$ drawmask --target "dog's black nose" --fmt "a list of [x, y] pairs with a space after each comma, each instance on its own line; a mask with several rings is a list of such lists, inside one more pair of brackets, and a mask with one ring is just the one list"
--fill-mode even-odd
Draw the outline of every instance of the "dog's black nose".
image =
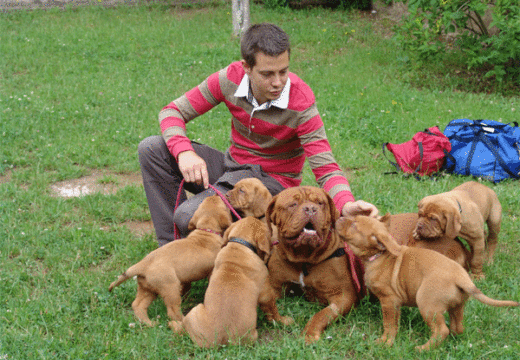
[[317, 207], [315, 205], [309, 204], [308, 205], [304, 205], [302, 210], [308, 215], [311, 216], [315, 215], [317, 212]]

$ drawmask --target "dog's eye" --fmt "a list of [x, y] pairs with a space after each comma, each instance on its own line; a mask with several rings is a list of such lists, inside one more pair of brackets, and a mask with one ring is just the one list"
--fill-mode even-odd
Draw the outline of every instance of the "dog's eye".
[[288, 205], [289, 210], [290, 209], [294, 209], [293, 208], [297, 207], [298, 204], [295, 202], [291, 203]]
[[243, 194], [244, 192], [245, 194], [245, 189], [244, 191], [241, 187], [239, 190], [239, 192]]

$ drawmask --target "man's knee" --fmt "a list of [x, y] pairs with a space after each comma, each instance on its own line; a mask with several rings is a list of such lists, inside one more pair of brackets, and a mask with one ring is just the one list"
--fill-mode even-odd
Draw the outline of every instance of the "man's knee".
[[139, 161], [142, 163], [147, 162], [156, 154], [159, 149], [163, 146], [164, 140], [161, 136], [149, 136], [143, 140], [139, 143], [138, 148]]
[[182, 203], [179, 206], [174, 212], [173, 221], [177, 226], [179, 230], [181, 237], [187, 236], [189, 232], [188, 227], [190, 221], [197, 207], [195, 204], [189, 203], [191, 201], [187, 200]]

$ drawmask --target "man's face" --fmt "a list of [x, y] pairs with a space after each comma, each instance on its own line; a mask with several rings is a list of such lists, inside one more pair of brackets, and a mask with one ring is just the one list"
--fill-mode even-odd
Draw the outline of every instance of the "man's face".
[[258, 52], [256, 55], [256, 66], [250, 67], [243, 59], [242, 62], [243, 68], [249, 77], [252, 91], [255, 98], [258, 102], [260, 104], [279, 98], [284, 87], [288, 79], [289, 54], [287, 51], [275, 57], [266, 55], [262, 52]]

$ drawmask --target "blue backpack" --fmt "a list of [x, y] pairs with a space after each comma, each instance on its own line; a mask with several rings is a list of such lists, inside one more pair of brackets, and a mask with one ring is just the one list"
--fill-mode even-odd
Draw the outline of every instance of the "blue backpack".
[[446, 159], [444, 169], [451, 173], [481, 177], [496, 183], [508, 178], [520, 179], [520, 129], [517, 122], [506, 124], [491, 120], [454, 119], [447, 125], [443, 133], [450, 140], [451, 150]]

